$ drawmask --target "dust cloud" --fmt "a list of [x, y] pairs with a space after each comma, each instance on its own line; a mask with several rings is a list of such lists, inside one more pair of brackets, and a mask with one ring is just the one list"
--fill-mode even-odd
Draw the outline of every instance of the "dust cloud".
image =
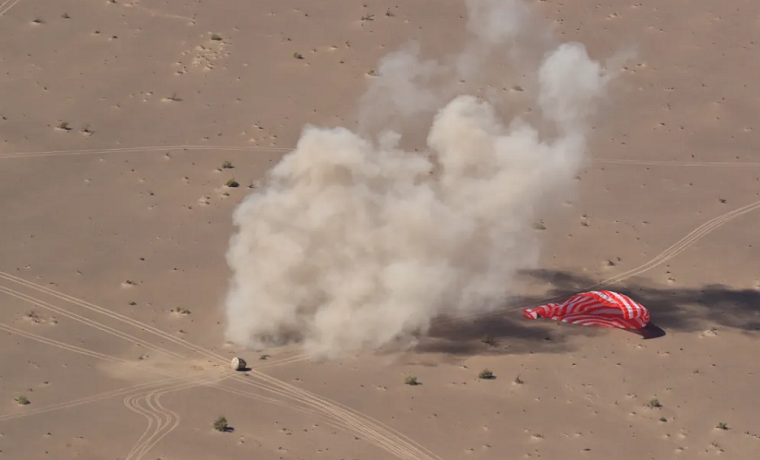
[[[307, 351], [329, 357], [379, 347], [425, 333], [437, 315], [486, 312], [502, 305], [517, 271], [537, 266], [539, 247], [533, 225], [539, 214], [548, 212], [573, 191], [574, 178], [584, 163], [590, 120], [616, 71], [589, 58], [583, 44], [556, 42], [523, 1], [468, 0], [468, 37], [461, 50], [438, 60], [421, 58], [421, 47], [413, 43], [385, 57], [378, 67], [379, 74], [359, 103], [359, 129], [305, 127], [295, 149], [269, 172], [264, 187], [251, 193], [234, 212], [235, 232], [226, 257], [234, 275], [225, 301], [227, 339], [243, 347], [260, 348], [272, 343], [300, 341]], [[483, 82], [495, 62], [529, 79], [524, 92], [498, 91], [510, 82]], [[425, 148], [417, 151], [400, 147], [405, 126], [429, 115]], [[499, 104], [509, 104], [512, 94], [530, 98], [530, 118], [517, 115], [506, 123], [497, 112]], [[492, 88], [480, 96], [465, 92], [474, 86]]]

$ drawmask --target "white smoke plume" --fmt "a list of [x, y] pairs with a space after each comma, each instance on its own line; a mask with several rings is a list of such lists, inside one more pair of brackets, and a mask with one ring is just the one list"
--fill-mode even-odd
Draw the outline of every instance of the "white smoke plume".
[[[379, 66], [379, 75], [361, 102], [361, 135], [344, 128], [305, 127], [296, 148], [268, 173], [265, 187], [250, 194], [233, 213], [238, 232], [232, 237], [227, 257], [234, 276], [226, 300], [227, 338], [238, 345], [255, 348], [290, 340], [300, 341], [309, 351], [328, 356], [374, 348], [426, 331], [438, 315], [482, 312], [502, 306], [517, 271], [537, 265], [538, 247], [532, 226], [539, 213], [548, 211], [572, 191], [574, 177], [584, 162], [589, 121], [613, 74], [591, 59], [581, 44], [555, 44], [546, 28], [538, 28], [528, 6], [519, 0], [467, 0], [470, 38], [460, 53], [437, 60], [420, 60], [420, 47], [412, 45], [389, 55]], [[516, 75], [529, 75], [532, 101], [533, 124], [518, 116], [505, 124], [493, 104], [462, 92], [466, 82], [488, 74], [496, 58]], [[430, 123], [424, 151], [408, 151], [399, 147], [405, 123], [430, 114]], [[491, 88], [500, 88], [509, 82], [495, 81]], [[401, 126], [390, 126], [390, 119], [403, 122]]]

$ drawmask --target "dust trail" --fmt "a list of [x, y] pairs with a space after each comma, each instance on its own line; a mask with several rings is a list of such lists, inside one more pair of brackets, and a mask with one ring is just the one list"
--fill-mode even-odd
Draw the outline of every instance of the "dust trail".
[[[360, 102], [361, 125], [357, 133], [345, 128], [325, 129], [306, 125], [296, 148], [268, 173], [266, 187], [249, 195], [233, 214], [238, 231], [231, 239], [227, 257], [234, 276], [226, 298], [227, 338], [241, 346], [260, 347], [272, 342], [301, 341], [310, 352], [330, 356], [378, 347], [426, 332], [434, 316], [483, 312], [498, 308], [508, 294], [516, 271], [535, 267], [539, 249], [532, 227], [537, 215], [549, 211], [573, 190], [573, 180], [584, 162], [589, 122], [614, 73], [590, 59], [581, 43], [556, 44], [547, 28], [538, 26], [529, 6], [518, 0], [467, 0], [469, 35], [461, 51], [437, 60], [421, 58], [421, 46], [413, 44], [387, 56], [379, 67], [379, 75]], [[530, 98], [530, 118], [518, 116], [505, 123], [496, 112], [504, 97], [476, 98], [461, 81], [498, 88], [506, 82], [487, 82], [497, 57], [505, 68], [528, 79], [529, 90], [518, 96]], [[429, 120], [425, 149], [419, 153], [401, 148], [402, 132], [428, 114]]]

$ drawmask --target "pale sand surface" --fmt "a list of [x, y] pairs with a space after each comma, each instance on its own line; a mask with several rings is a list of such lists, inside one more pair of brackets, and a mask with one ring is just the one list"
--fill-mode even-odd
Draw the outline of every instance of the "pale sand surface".
[[[581, 290], [608, 277], [648, 307], [666, 336], [646, 341], [629, 333], [522, 320], [515, 310], [467, 324], [441, 324], [414, 352], [321, 363], [299, 360], [294, 348], [242, 355], [274, 380], [232, 374], [226, 362], [239, 351], [224, 346], [222, 300], [230, 276], [223, 256], [233, 229], [230, 214], [256, 180], [295, 143], [304, 122], [330, 126], [352, 122], [352, 110], [379, 58], [410, 38], [419, 38], [432, 51], [456, 44], [465, 8], [458, 2], [394, 2], [230, 1], [73, 1], [7, 0], [0, 8], [0, 455], [8, 459], [264, 459], [507, 458], [582, 459], [759, 458], [760, 428], [756, 393], [760, 378], [760, 240], [760, 159], [758, 152], [760, 6], [757, 2], [576, 0], [534, 2], [562, 39], [582, 41], [593, 58], [606, 58], [621, 46], [635, 44], [639, 50], [607, 103], [616, 108], [596, 124], [590, 148], [595, 161], [578, 177], [581, 195], [567, 204], [567, 215], [545, 217], [543, 271], [524, 283], [530, 301]], [[224, 413], [235, 432], [213, 432], [211, 421]], [[494, 371], [496, 380], [477, 380], [483, 367]], [[486, 333], [496, 337], [495, 348], [479, 342]], [[422, 386], [403, 385], [406, 375], [417, 376]], [[242, 184], [234, 190], [222, 186], [233, 176]], [[22, 394], [32, 402], [22, 407], [13, 400]], [[216, 170], [227, 159], [235, 169]], [[645, 407], [655, 397], [663, 407]]]

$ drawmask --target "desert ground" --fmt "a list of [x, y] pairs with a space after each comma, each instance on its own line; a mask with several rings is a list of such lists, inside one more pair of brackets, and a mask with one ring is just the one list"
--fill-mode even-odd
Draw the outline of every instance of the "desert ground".
[[[255, 352], [225, 343], [222, 301], [231, 276], [224, 258], [233, 229], [232, 211], [297, 141], [304, 123], [333, 127], [352, 123], [353, 110], [381, 56], [412, 38], [434, 52], [456, 44], [466, 11], [462, 1], [408, 1], [318, 2], [299, 0], [196, 2], [181, 0], [4, 0], [0, 12], [0, 459], [162, 459], [166, 460], [237, 459], [641, 459], [705, 458], [752, 459], [760, 458], [760, 412], [756, 400], [760, 376], [760, 138], [755, 131], [760, 115], [760, 4], [754, 1], [615, 0], [529, 1], [562, 41], [583, 42], [592, 58], [605, 59], [621, 46], [636, 46], [589, 138], [590, 162], [577, 177], [578, 194], [564, 203], [565, 215], [545, 215], [541, 229], [541, 269], [525, 275], [520, 301], [488, 316], [439, 320], [415, 349], [402, 353], [371, 352], [336, 360], [312, 359], [294, 344]], [[647, 340], [626, 331], [524, 320], [517, 309], [604, 283], [646, 305], [665, 335]], [[228, 365], [234, 355], [246, 358], [251, 371], [235, 373]], [[215, 431], [212, 424], [219, 415], [228, 419], [228, 432]], [[495, 379], [478, 379], [482, 369], [492, 370]], [[420, 385], [404, 384], [413, 375]]]

